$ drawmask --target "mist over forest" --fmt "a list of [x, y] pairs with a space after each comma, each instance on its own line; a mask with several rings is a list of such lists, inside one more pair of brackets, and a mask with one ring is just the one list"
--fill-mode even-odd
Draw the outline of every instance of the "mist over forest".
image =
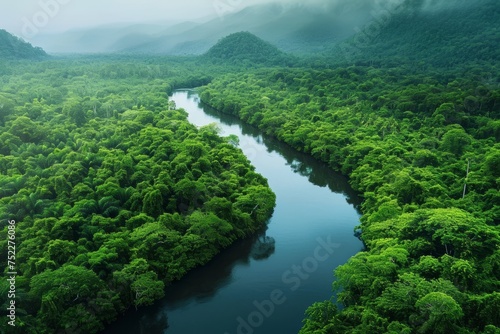
[[[23, 8], [17, 3], [0, 16], [0, 254], [4, 265], [0, 282], [1, 333], [169, 333], [190, 332], [222, 333], [451, 333], [500, 334], [500, 94], [500, 5], [497, 0], [436, 0], [238, 1], [190, 2], [191, 9], [179, 3], [123, 2], [122, 13], [111, 0], [102, 4], [49, 0]], [[194, 113], [214, 120], [204, 125], [193, 125]], [[240, 135], [222, 131], [233, 124]]]
[[[144, 22], [97, 25], [89, 28], [71, 28], [65, 32], [54, 34], [44, 34], [43, 30], [30, 41], [35, 45], [39, 45], [49, 52], [56, 53], [104, 53], [109, 52], [187, 55], [204, 53], [221, 38], [231, 33], [242, 31], [248, 31], [280, 47], [285, 51], [313, 53], [325, 48], [325, 44], [337, 43], [355, 34], [365, 26], [375, 21], [383, 23], [402, 8], [401, 1], [374, 1], [358, 0], [356, 1], [310, 1], [305, 3], [298, 1], [266, 2], [245, 7], [245, 2], [235, 5], [219, 1], [214, 3], [214, 11], [196, 20], [183, 21], [181, 17], [163, 22]], [[480, 6], [479, 2], [474, 3], [463, 1], [426, 0], [428, 1], [415, 1], [404, 10], [432, 15], [443, 11], [447, 12], [472, 6]]]

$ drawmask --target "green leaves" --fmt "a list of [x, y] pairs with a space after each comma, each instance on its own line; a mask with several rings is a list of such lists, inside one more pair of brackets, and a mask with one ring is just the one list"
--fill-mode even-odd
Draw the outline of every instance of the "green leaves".
[[75, 97], [71, 97], [64, 103], [62, 111], [64, 114], [69, 116], [76, 126], [82, 126], [87, 120], [86, 111], [83, 106], [82, 102], [79, 98]]
[[[442, 298], [452, 309], [449, 321], [440, 320], [415, 304], [420, 299], [433, 292], [449, 295], [465, 311], [464, 319], [477, 318], [476, 312], [465, 309], [466, 303], [459, 290], [471, 296], [498, 290], [498, 247], [500, 243], [498, 225], [499, 210], [498, 181], [500, 161], [497, 152], [499, 99], [493, 86], [487, 88], [478, 76], [488, 72], [499, 73], [493, 64], [427, 72], [405, 65], [398, 59], [384, 67], [388, 60], [374, 61], [372, 52], [367, 62], [359, 62], [354, 66], [341, 65], [334, 69], [324, 60], [321, 67], [266, 70], [229, 74], [212, 81], [201, 93], [202, 100], [222, 112], [233, 114], [299, 150], [308, 153], [349, 176], [351, 185], [363, 195], [361, 237], [368, 248], [336, 269], [338, 300], [346, 307], [327, 321], [317, 320], [319, 316], [307, 317], [302, 333], [396, 333], [431, 332], [435, 325], [442, 331], [444, 322], [458, 330], [454, 325], [465, 327], [464, 331], [482, 331], [488, 320], [479, 325], [463, 323], [448, 298]], [[256, 201], [249, 193], [238, 194], [232, 208], [233, 215], [255, 219]], [[229, 208], [229, 204], [216, 199], [209, 204], [216, 208]], [[467, 180], [467, 192], [463, 199], [464, 179], [467, 172], [467, 158], [470, 162]], [[225, 189], [235, 189], [235, 180], [219, 185]], [[223, 167], [231, 166], [222, 158], [218, 158]]]
[[163, 297], [164, 295], [164, 284], [156, 279], [156, 274], [152, 272], [148, 272], [139, 276], [135, 279], [131, 285], [131, 290], [135, 293], [135, 297], [134, 304], [136, 307], [150, 305], [155, 301]]
[[230, 245], [233, 240], [230, 236], [233, 229], [233, 226], [226, 221], [218, 217], [212, 213], [205, 214], [199, 211], [194, 211], [187, 219], [190, 226], [186, 233], [195, 234], [202, 237], [206, 241], [208, 245], [216, 245], [221, 248], [224, 248]]
[[420, 312], [419, 317], [425, 322], [420, 326], [419, 333], [449, 333], [458, 323], [463, 316], [463, 312], [460, 306], [452, 297], [440, 292], [431, 292], [418, 300], [415, 305]]
[[299, 334], [306, 333], [336, 333], [335, 329], [339, 324], [335, 317], [338, 311], [336, 306], [330, 301], [324, 301], [322, 302], [317, 302], [312, 305], [307, 309], [305, 313], [306, 317], [303, 322], [305, 323], [299, 333]]
[[[116, 314], [115, 308], [109, 298], [107, 301], [101, 300], [100, 304], [90, 304], [89, 301], [100, 295], [104, 294], [108, 291], [104, 282], [99, 279], [94, 272], [84, 268], [70, 265], [67, 265], [53, 271], [49, 270], [33, 277], [30, 284], [30, 294], [38, 304], [41, 300], [41, 307], [37, 317], [52, 328], [70, 328], [74, 326], [73, 322], [77, 321], [82, 327], [92, 331], [102, 328], [99, 318], [111, 316], [108, 314], [99, 314], [100, 308], [106, 304], [111, 304], [105, 309], [112, 314]], [[72, 318], [77, 314], [80, 318]]]
[[121, 271], [114, 273], [114, 279], [118, 285], [123, 289], [129, 290], [129, 298], [131, 298], [136, 308], [140, 306], [153, 304], [152, 303], [156, 300], [164, 296], [164, 283], [158, 280], [156, 274], [149, 270], [149, 266], [145, 260], [141, 258], [134, 260], [123, 268]]
[[471, 142], [471, 137], [466, 133], [464, 129], [460, 128], [458, 128], [447, 131], [443, 137], [442, 142], [442, 148], [445, 150], [458, 156], [462, 155], [466, 151], [467, 147]]
[[244, 213], [248, 213], [257, 223], [264, 223], [271, 215], [274, 209], [276, 198], [275, 194], [268, 188], [264, 186], [252, 186], [248, 187], [244, 195], [239, 196], [234, 204], [234, 208], [238, 209]]
[[495, 247], [500, 241], [498, 233], [488, 226], [483, 221], [460, 209], [453, 208], [447, 209], [420, 210], [411, 215], [406, 227], [402, 232], [401, 239], [413, 239], [417, 236], [423, 236], [434, 243], [437, 254], [444, 254], [453, 255], [460, 258], [483, 258], [494, 252]]
[[[231, 142], [219, 136], [213, 125], [199, 129], [187, 122], [187, 113], [182, 110], [170, 110], [167, 95], [175, 85], [207, 84], [207, 76], [197, 77], [196, 71], [181, 68], [179, 64], [156, 64], [157, 72], [151, 73], [149, 63], [104, 59], [87, 62], [76, 62], [60, 59], [54, 62], [18, 63], [10, 65], [0, 90], [0, 218], [19, 220], [17, 234], [22, 242], [18, 245], [19, 282], [32, 282], [25, 287], [30, 299], [23, 320], [33, 322], [37, 332], [77, 332], [94, 333], [128, 307], [148, 305], [163, 296], [164, 285], [181, 278], [189, 270], [206, 262], [237, 239], [248, 235], [263, 226], [271, 214], [275, 199], [264, 178], [257, 174], [241, 151]], [[157, 73], [170, 73], [167, 77]]]
[[40, 126], [29, 118], [25, 116], [20, 116], [15, 119], [11, 124], [10, 129], [10, 133], [20, 138], [24, 142], [35, 142], [40, 139], [42, 135]]
[[163, 198], [161, 192], [157, 189], [153, 189], [146, 193], [146, 194], [143, 201], [143, 212], [147, 214], [152, 217], [156, 218], [161, 214], [162, 214], [164, 209], [163, 206]]

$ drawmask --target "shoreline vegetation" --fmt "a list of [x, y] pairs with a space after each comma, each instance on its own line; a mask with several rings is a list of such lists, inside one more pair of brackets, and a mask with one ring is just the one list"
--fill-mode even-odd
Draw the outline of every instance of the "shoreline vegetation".
[[[130, 307], [149, 305], [163, 296], [165, 285], [180, 278], [190, 269], [202, 265], [231, 243], [261, 229], [272, 214], [276, 197], [265, 180], [228, 138], [221, 138], [214, 126], [198, 128], [188, 123], [186, 111], [177, 110], [167, 97], [178, 87], [200, 87], [200, 99], [223, 113], [230, 114], [347, 175], [353, 188], [363, 197], [360, 231], [366, 249], [335, 270], [337, 299], [314, 303], [306, 312], [301, 334], [358, 333], [462, 333], [491, 334], [500, 332], [500, 96], [498, 28], [499, 7], [494, 0], [481, 0], [478, 6], [448, 12], [441, 21], [439, 14], [403, 13], [384, 26], [379, 35], [347, 61], [333, 48], [326, 53], [298, 57], [290, 56], [249, 33], [231, 34], [201, 57], [107, 55], [103, 56], [38, 57], [43, 52], [2, 33], [12, 50], [36, 54], [32, 60], [14, 60], [7, 56], [0, 60], [0, 244], [2, 258], [7, 259], [9, 222], [15, 220], [16, 258], [16, 326], [7, 328], [12, 333], [96, 333]], [[1, 280], [0, 294], [13, 291], [8, 280]], [[2, 301], [3, 315], [10, 301]], [[433, 31], [440, 31], [440, 38], [433, 38]]]
[[[18, 274], [16, 278], [17, 324], [8, 332], [29, 333], [80, 332], [95, 333], [128, 308], [149, 305], [163, 296], [164, 287], [191, 269], [204, 264], [233, 242], [263, 229], [274, 208], [275, 196], [262, 176], [256, 173], [243, 153], [226, 138], [219, 137], [217, 129], [209, 126], [198, 129], [187, 122], [187, 113], [175, 109], [167, 99], [172, 87], [162, 79], [147, 80], [152, 70], [146, 63], [110, 62], [77, 64], [73, 60], [38, 63], [17, 62], [9, 68], [17, 73], [2, 77], [0, 155], [0, 220], [16, 219]], [[7, 228], [2, 228], [1, 249], [6, 252]], [[169, 71], [168, 65], [158, 69], [157, 76]], [[8, 281], [1, 281], [0, 290], [8, 289]]]
[[310, 307], [301, 333], [338, 333], [431, 332], [493, 333], [500, 325], [497, 313], [499, 300], [499, 206], [498, 183], [500, 160], [498, 122], [499, 111], [498, 87], [477, 86], [478, 77], [467, 69], [441, 72], [439, 82], [432, 73], [414, 74], [404, 68], [375, 68], [368, 66], [353, 66], [331, 70], [297, 69], [290, 70], [270, 69], [244, 74], [229, 74], [214, 80], [201, 91], [201, 100], [222, 112], [234, 115], [295, 148], [329, 164], [331, 168], [349, 176], [351, 185], [363, 196], [361, 237], [367, 248], [336, 269], [335, 289], [343, 309], [339, 312], [334, 301], [319, 302]]

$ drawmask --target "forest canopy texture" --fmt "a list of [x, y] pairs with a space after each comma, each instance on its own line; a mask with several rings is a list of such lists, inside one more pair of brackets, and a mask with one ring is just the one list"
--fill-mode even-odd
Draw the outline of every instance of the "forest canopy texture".
[[[167, 98], [173, 87], [168, 82], [168, 67], [116, 61], [82, 64], [64, 60], [36, 64], [16, 63], [12, 72], [2, 76], [0, 135], [0, 218], [2, 222], [1, 242], [2, 256], [7, 259], [7, 220], [16, 220], [18, 276], [15, 280], [19, 319], [15, 330], [20, 333], [95, 333], [129, 307], [147, 305], [164, 296], [164, 286], [182, 277], [187, 271], [206, 262], [237, 239], [263, 229], [274, 208], [275, 197], [264, 178], [256, 173], [243, 153], [228, 139], [219, 137], [217, 127], [207, 126], [199, 129], [188, 123], [184, 110], [176, 110]], [[10, 284], [4, 279], [0, 284], [1, 295], [6, 295]], [[2, 309], [6, 312], [8, 300], [2, 298]]]
[[[298, 57], [289, 56], [247, 32], [230, 35], [201, 57], [144, 57], [120, 56], [49, 58], [33, 61], [0, 59], [0, 257], [7, 258], [8, 220], [17, 221], [17, 267], [18, 333], [96, 333], [130, 307], [149, 305], [164, 295], [164, 287], [207, 261], [235, 241], [264, 229], [275, 205], [275, 195], [231, 139], [220, 137], [215, 126], [196, 127], [188, 123], [186, 111], [178, 110], [168, 97], [176, 88], [198, 87], [202, 102], [220, 111], [234, 115], [274, 137], [346, 174], [363, 199], [359, 235], [367, 247], [339, 268], [332, 268], [333, 292], [331, 301], [319, 301], [307, 309], [300, 334], [361, 333], [500, 333], [500, 132], [499, 7], [496, 0], [479, 0], [476, 5], [466, 4], [426, 14], [422, 1], [406, 1], [407, 7], [381, 26], [378, 34], [360, 44], [359, 35], [330, 47], [325, 52]], [[8, 281], [1, 280], [0, 295], [7, 295]], [[19, 47], [18, 41], [0, 34]], [[2, 299], [4, 313], [8, 303]]]
[[[500, 329], [500, 127], [500, 96], [498, 30], [492, 26], [500, 20], [498, 3], [491, 1], [482, 1], [476, 6], [430, 14], [417, 11], [418, 2], [390, 20], [378, 36], [361, 45], [357, 36], [310, 60], [312, 66], [289, 69], [275, 68], [218, 77], [202, 90], [202, 100], [216, 109], [236, 116], [297, 149], [329, 164], [331, 168], [349, 175], [351, 184], [364, 197], [360, 230], [366, 249], [335, 270], [335, 299], [314, 304], [307, 310], [302, 333], [498, 333]], [[443, 35], [437, 41], [435, 31]]]

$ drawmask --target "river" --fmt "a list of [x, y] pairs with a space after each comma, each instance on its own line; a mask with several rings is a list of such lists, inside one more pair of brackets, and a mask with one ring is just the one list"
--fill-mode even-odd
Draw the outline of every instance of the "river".
[[198, 95], [193, 90], [178, 90], [171, 96], [178, 108], [184, 108], [189, 114], [189, 121], [197, 126], [218, 123], [222, 136], [235, 135], [239, 137], [239, 146], [260, 174], [267, 178], [270, 186], [277, 196], [277, 204], [266, 233], [249, 239], [240, 241], [225, 250], [206, 265], [191, 272], [181, 280], [166, 288], [166, 297], [152, 306], [129, 312], [106, 330], [105, 334], [160, 334], [260, 334], [297, 333], [301, 327], [305, 309], [314, 302], [330, 299], [332, 294], [333, 269], [361, 250], [364, 246], [353, 234], [353, 228], [359, 224], [360, 215], [357, 209], [360, 200], [349, 186], [345, 177], [332, 171], [324, 164], [282, 143], [264, 135], [257, 129], [242, 123], [238, 119], [201, 106]]

